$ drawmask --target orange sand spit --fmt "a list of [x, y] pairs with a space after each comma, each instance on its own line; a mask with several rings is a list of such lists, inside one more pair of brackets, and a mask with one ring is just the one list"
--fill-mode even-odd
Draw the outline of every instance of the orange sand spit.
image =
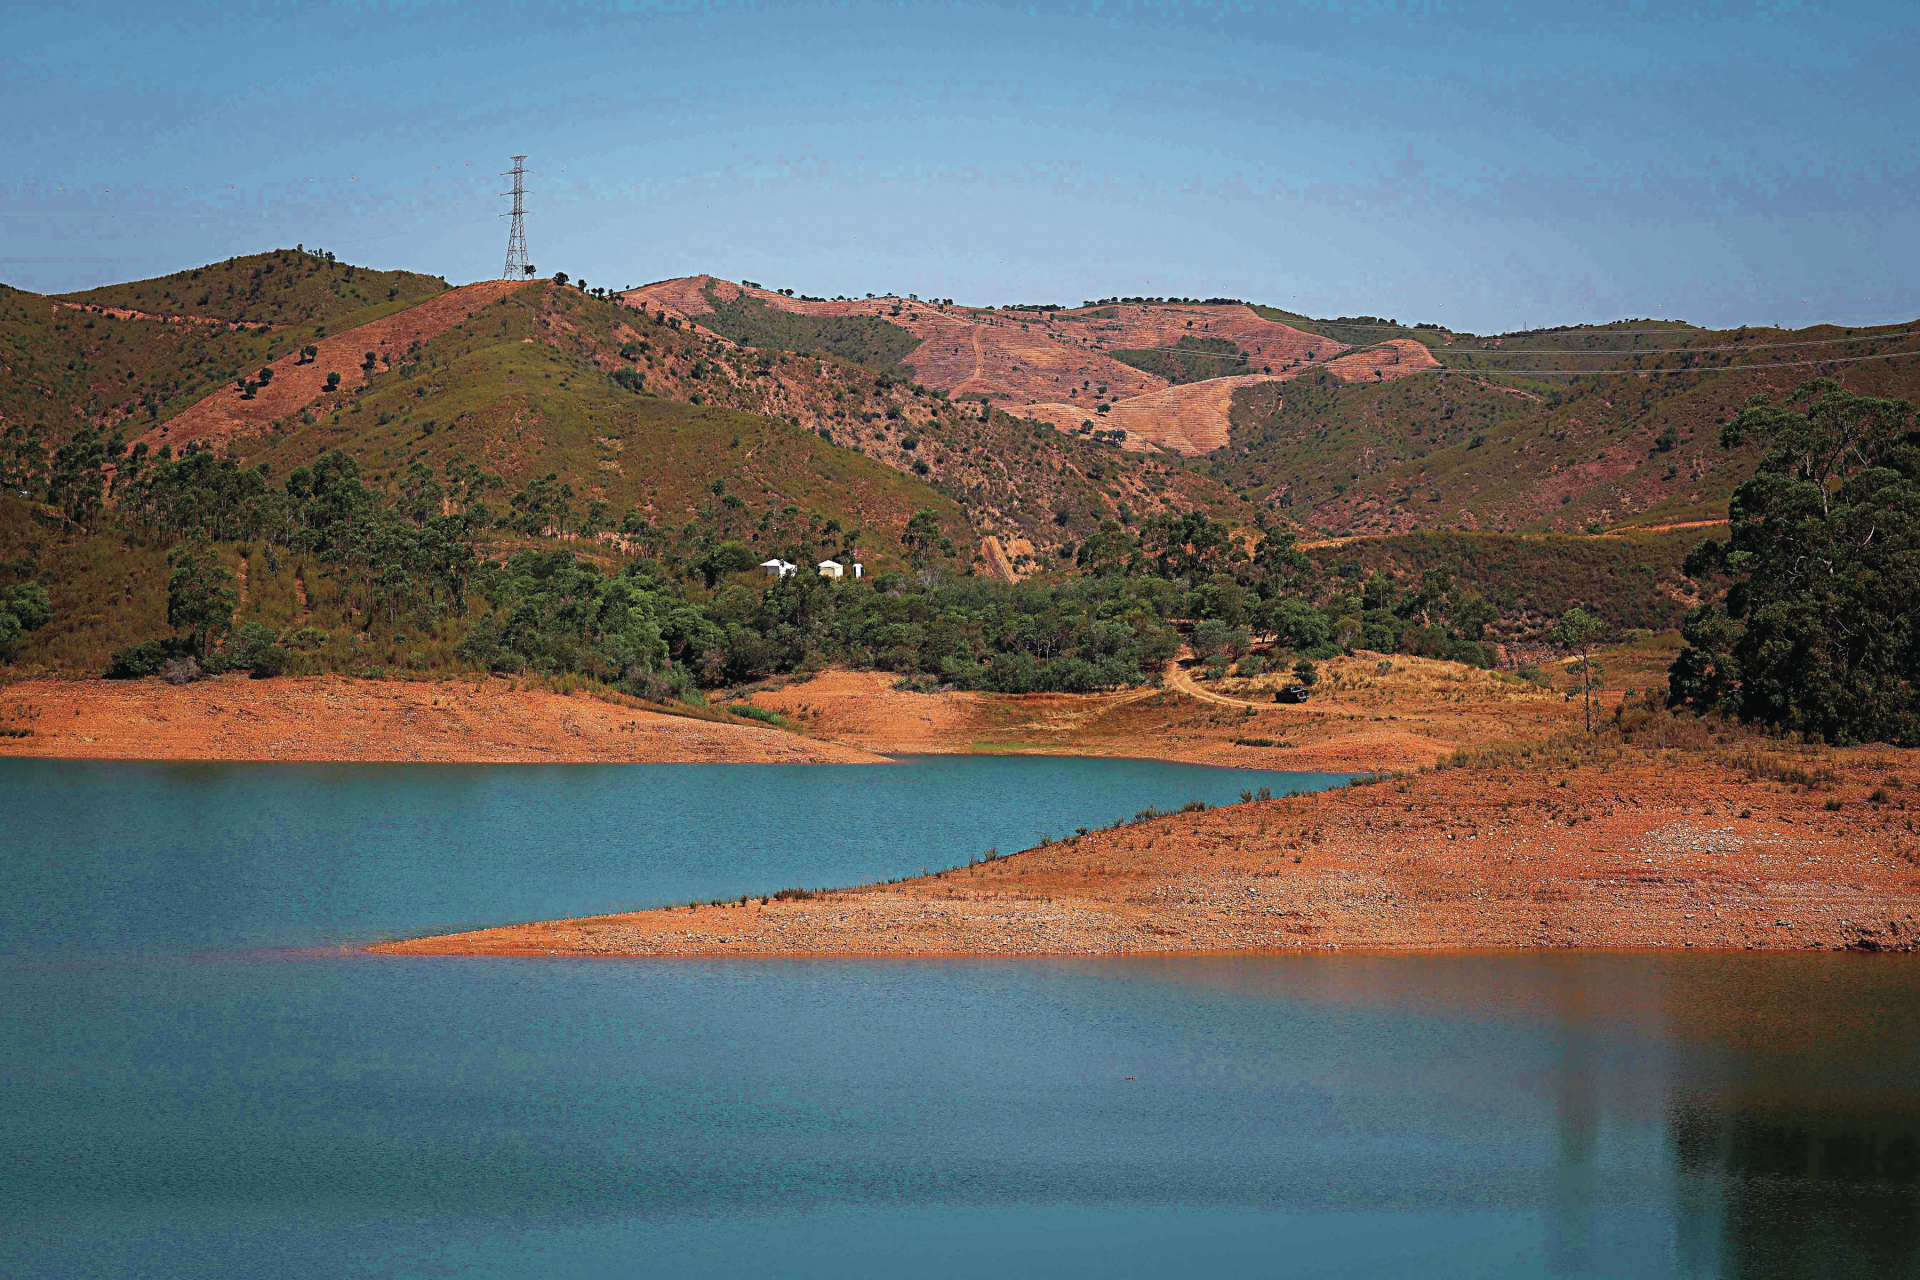
[[391, 954], [670, 956], [1101, 955], [1340, 948], [1593, 947], [1843, 948], [1912, 951], [1920, 928], [1920, 842], [1867, 794], [1886, 762], [1857, 759], [1829, 792], [1810, 794], [1682, 754], [1626, 751], [1598, 767], [1454, 770], [1332, 792], [1161, 817], [895, 885], [845, 889], [802, 900], [671, 909], [503, 928], [373, 947]]

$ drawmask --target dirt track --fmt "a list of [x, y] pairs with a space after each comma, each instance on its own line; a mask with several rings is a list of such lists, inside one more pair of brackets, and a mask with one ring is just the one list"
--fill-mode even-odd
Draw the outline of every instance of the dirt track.
[[869, 763], [881, 758], [857, 747], [809, 740], [775, 729], [657, 714], [592, 699], [527, 689], [510, 691], [505, 680], [386, 682], [329, 677], [258, 680], [230, 677], [176, 688], [161, 681], [29, 681], [0, 688], [0, 718], [31, 726], [32, 737], [0, 739], [0, 756], [161, 760], [501, 763], [532, 762]]

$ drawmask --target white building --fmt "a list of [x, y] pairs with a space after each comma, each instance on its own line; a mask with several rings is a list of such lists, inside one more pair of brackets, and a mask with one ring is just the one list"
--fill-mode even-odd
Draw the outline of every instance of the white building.
[[833, 560], [819, 562], [818, 569], [819, 576], [836, 580], [841, 578], [844, 573], [844, 566]]
[[763, 569], [769, 578], [780, 579], [793, 574], [797, 572], [797, 565], [775, 558], [761, 563], [759, 567]]

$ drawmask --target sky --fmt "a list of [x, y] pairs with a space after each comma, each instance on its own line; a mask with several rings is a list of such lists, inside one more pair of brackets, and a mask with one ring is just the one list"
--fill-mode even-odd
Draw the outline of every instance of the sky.
[[0, 181], [0, 281], [37, 292], [70, 291], [300, 242], [367, 266], [419, 270], [459, 283], [501, 274], [508, 155], [529, 155], [527, 235], [534, 265], [616, 287], [702, 272], [820, 295], [909, 292], [974, 304], [1077, 302], [1113, 295], [1235, 296], [1317, 316], [1370, 314], [1479, 332], [1657, 316], [1710, 325], [1898, 322], [1920, 317], [1920, 21], [1913, 6], [1756, 0], [1594, 0], [1549, 6], [1475, 0], [1011, 4], [951, 3], [319, 3], [145, 3], [10, 7], [0, 83], [9, 172]]

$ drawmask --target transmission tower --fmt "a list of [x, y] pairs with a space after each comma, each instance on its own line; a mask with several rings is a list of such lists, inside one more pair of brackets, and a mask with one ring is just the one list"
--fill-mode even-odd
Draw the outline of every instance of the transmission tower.
[[503, 215], [511, 218], [509, 237], [502, 279], [518, 280], [530, 277], [532, 270], [529, 260], [524, 227], [523, 197], [525, 193], [523, 184], [525, 155], [510, 156], [514, 163], [512, 170], [502, 175], [513, 179], [511, 213]]

